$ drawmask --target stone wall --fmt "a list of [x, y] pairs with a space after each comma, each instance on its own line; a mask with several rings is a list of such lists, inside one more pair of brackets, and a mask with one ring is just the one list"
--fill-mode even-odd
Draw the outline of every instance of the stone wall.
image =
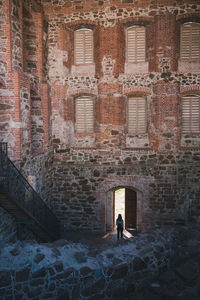
[[52, 175], [51, 177], [52, 161], [53, 161], [51, 153], [46, 152], [48, 153], [44, 154], [41, 154], [34, 157], [29, 157], [25, 160], [20, 162], [18, 162], [17, 166], [22, 173], [23, 175], [33, 188], [48, 205], [50, 207], [52, 207], [52, 201], [51, 203], [52, 195], [51, 197], [52, 183]]
[[[21, 159], [24, 160], [33, 152], [40, 153], [46, 149], [49, 137], [49, 112], [50, 112], [48, 87], [45, 83], [43, 79], [46, 75], [45, 71], [46, 53], [46, 46], [47, 28], [39, 1], [7, 1], [3, 0], [0, 2], [2, 17], [0, 27], [1, 32], [0, 39], [0, 98], [1, 102], [0, 111], [0, 119], [1, 141], [8, 143], [9, 153], [10, 157], [15, 160]], [[34, 119], [36, 112], [31, 102], [31, 97], [40, 97], [41, 105], [38, 111], [40, 115], [36, 118], [41, 118], [38, 125], [34, 124]], [[34, 150], [37, 145], [37, 151]], [[31, 134], [31, 126], [33, 131]]]
[[[180, 61], [180, 26], [184, 21], [199, 20], [200, 5], [193, 1], [170, 1], [163, 3], [152, 1], [89, 1], [44, 1], [43, 5], [45, 14], [48, 20], [48, 79], [51, 86], [52, 116], [52, 143], [54, 154], [51, 175], [53, 179], [52, 194], [52, 204], [61, 221], [70, 228], [82, 230], [108, 230], [106, 219], [113, 217], [108, 212], [113, 204], [113, 191], [121, 186], [131, 188], [137, 192], [138, 202], [138, 215], [137, 226], [145, 230], [155, 224], [185, 222], [196, 210], [198, 215], [199, 190], [197, 180], [199, 169], [199, 134], [181, 134], [181, 95], [191, 92], [199, 93], [199, 73], [200, 65], [196, 61], [196, 67], [191, 63], [185, 64]], [[128, 65], [125, 60], [126, 46], [125, 28], [134, 24], [146, 26], [146, 63], [136, 66]], [[73, 59], [73, 32], [82, 25], [92, 29], [94, 34], [94, 63], [90, 66], [75, 66]], [[127, 131], [127, 98], [133, 94], [146, 96], [147, 102], [147, 134], [130, 135]], [[90, 134], [77, 134], [75, 128], [75, 100], [78, 95], [91, 95], [94, 100], [95, 114], [94, 132]]]
[[6, 242], [15, 242], [17, 238], [17, 226], [14, 217], [13, 217], [2, 208], [0, 208], [0, 239], [5, 241]]
[[186, 152], [180, 152], [176, 154], [161, 152], [156, 154], [150, 151], [146, 151], [134, 152], [129, 150], [125, 151], [114, 150], [110, 151], [91, 150], [86, 152], [79, 150], [74, 151], [66, 150], [58, 150], [54, 157], [54, 161], [52, 178], [54, 178], [52, 190], [53, 206], [56, 213], [62, 222], [66, 224], [68, 228], [83, 230], [105, 230], [106, 222], [106, 216], [105, 212], [108, 208], [107, 204], [110, 192], [112, 198], [113, 190], [122, 186], [127, 187], [131, 187], [138, 192], [138, 206], [142, 205], [142, 211], [138, 217], [137, 225], [144, 230], [148, 229], [153, 224], [164, 224], [162, 223], [174, 224], [183, 222], [195, 214], [199, 216], [199, 189], [198, 180], [200, 153], [195, 151]]
[[[94, 244], [91, 249], [80, 244], [71, 244], [63, 240], [56, 243], [47, 245], [20, 243], [4, 246], [0, 255], [0, 259], [3, 263], [0, 268], [0, 293], [2, 300], [8, 297], [23, 298], [33, 298], [57, 300], [66, 299], [114, 299], [123, 297], [128, 293], [139, 290], [146, 287], [153, 278], [169, 268], [171, 260], [178, 254], [177, 258], [181, 255], [181, 251], [177, 252], [175, 248], [180, 246], [181, 234], [175, 231], [163, 229], [165, 230], [155, 230], [134, 238], [121, 244], [112, 245], [112, 247], [102, 250], [94, 249]], [[10, 264], [8, 258], [12, 259], [12, 267]]]
[[16, 221], [15, 217], [2, 208], [0, 206], [0, 239], [1, 247], [6, 243], [13, 243], [20, 239], [21, 240], [33, 240], [37, 241], [39, 239], [28, 229], [26, 224], [20, 224]]

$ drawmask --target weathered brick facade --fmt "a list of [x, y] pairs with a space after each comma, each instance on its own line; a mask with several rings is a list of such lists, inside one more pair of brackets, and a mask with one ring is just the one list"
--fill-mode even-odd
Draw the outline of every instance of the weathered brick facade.
[[[63, 223], [73, 229], [108, 230], [112, 229], [113, 217], [113, 191], [120, 187], [127, 187], [137, 192], [137, 226], [144, 230], [156, 224], [167, 223], [176, 223], [198, 214], [200, 206], [200, 187], [199, 183], [200, 165], [200, 132], [181, 133], [181, 96], [190, 93], [200, 94], [200, 61], [181, 61], [180, 56], [180, 28], [182, 23], [194, 21], [200, 23], [200, 2], [192, 0], [170, 0], [164, 1], [144, 0], [108, 0], [104, 1], [90, 0], [71, 1], [67, 0], [0, 0], [0, 121], [1, 141], [8, 142], [10, 157], [16, 161], [25, 175], [35, 175], [36, 188], [48, 202]], [[129, 134], [127, 126], [127, 103], [129, 95], [141, 95], [147, 99], [147, 132], [143, 134]], [[126, 62], [126, 28], [133, 25], [141, 25], [146, 27], [146, 62], [130, 64]], [[84, 27], [92, 30], [94, 38], [94, 64], [77, 66], [74, 62], [74, 31]], [[94, 131], [90, 133], [77, 133], [75, 126], [75, 103], [77, 96], [90, 95], [94, 100]]]

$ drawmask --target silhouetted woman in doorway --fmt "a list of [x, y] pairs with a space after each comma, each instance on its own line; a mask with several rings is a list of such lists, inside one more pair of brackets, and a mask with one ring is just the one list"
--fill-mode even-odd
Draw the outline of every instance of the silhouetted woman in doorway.
[[117, 238], [119, 241], [119, 237], [120, 235], [122, 239], [123, 237], [123, 230], [124, 224], [121, 214], [118, 214], [118, 218], [116, 219], [117, 233]]

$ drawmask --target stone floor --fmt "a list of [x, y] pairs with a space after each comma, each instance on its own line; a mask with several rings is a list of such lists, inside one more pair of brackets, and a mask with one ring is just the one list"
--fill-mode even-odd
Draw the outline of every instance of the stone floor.
[[132, 230], [131, 233], [129, 231], [125, 230], [123, 232], [123, 239], [121, 239], [117, 240], [117, 231], [115, 230], [106, 234], [102, 233], [103, 234], [98, 234], [83, 232], [67, 232], [66, 235], [66, 239], [69, 241], [75, 242], [79, 242], [83, 244], [88, 246], [90, 248], [95, 248], [101, 251], [109, 246], [115, 246], [119, 244], [123, 244], [127, 243], [130, 239], [133, 239], [136, 235], [136, 231]]
[[[180, 257], [175, 258], [169, 270], [159, 275], [153, 282], [149, 282], [149, 285], [144, 289], [125, 296], [120, 296], [115, 299], [124, 300], [200, 300], [200, 231], [200, 227], [196, 228], [191, 227], [191, 231], [183, 232], [179, 239], [185, 240], [181, 249], [180, 250]], [[135, 238], [128, 231], [124, 231], [124, 239], [117, 241], [117, 235], [116, 230], [110, 233], [105, 235], [96, 235], [71, 232], [67, 233], [68, 240], [78, 242], [88, 245], [91, 252], [100, 251], [109, 246], [128, 243], [130, 239]]]
[[200, 300], [200, 226], [191, 226], [184, 234], [184, 230], [180, 239], [184, 240], [180, 249], [180, 257], [174, 259], [170, 268], [156, 278], [155, 278], [153, 282], [149, 282], [149, 284], [144, 290], [140, 291], [118, 299], [125, 300]]
[[[13, 246], [5, 246], [7, 250], [3, 252], [3, 245], [1, 248], [0, 254], [2, 254], [2, 262], [0, 266], [7, 269], [6, 260], [8, 265], [12, 264], [19, 273], [24, 270], [20, 263], [24, 264], [24, 258], [27, 254], [28, 261], [34, 264], [34, 268], [38, 267], [38, 270], [42, 270], [40, 263], [44, 266], [49, 265], [49, 261], [54, 258], [53, 267], [59, 259], [63, 274], [60, 274], [59, 267], [57, 272], [59, 276], [66, 276], [64, 272], [68, 267], [63, 267], [64, 262], [59, 247], [73, 244], [69, 242], [78, 242], [88, 247], [87, 256], [95, 259], [99, 257], [105, 260], [106, 264], [108, 263], [106, 254], [102, 257], [102, 250], [107, 250], [109, 247], [114, 249], [119, 245], [128, 245], [128, 247], [118, 247], [129, 249], [129, 252], [125, 252], [127, 256], [131, 250], [134, 256], [134, 247], [128, 248], [134, 243], [142, 256], [153, 266], [156, 262], [151, 256], [158, 257], [158, 262], [162, 263], [163, 254], [165, 256], [168, 250], [174, 254], [169, 269], [165, 263], [160, 274], [152, 279], [148, 282], [145, 281], [145, 288], [133, 292], [133, 289], [137, 287], [133, 282], [133, 286], [132, 293], [128, 295], [118, 295], [118, 288], [117, 291], [117, 296], [111, 300], [200, 300], [200, 225], [195, 224], [186, 226], [180, 226], [176, 228], [165, 227], [163, 231], [150, 231], [144, 234], [132, 235], [127, 231], [124, 231], [124, 238], [118, 241], [116, 231], [106, 234], [96, 235], [89, 233], [67, 232], [66, 235], [67, 240], [59, 240], [49, 244], [43, 244], [39, 245], [35, 243], [28, 245], [28, 252], [25, 251], [25, 244], [20, 242]], [[78, 266], [85, 261], [87, 257], [83, 255], [79, 247], [77, 247], [76, 257], [74, 254], [73, 260]], [[159, 246], [162, 236], [166, 233], [165, 241], [171, 242], [169, 247], [165, 243], [165, 253]], [[109, 264], [116, 265], [116, 256], [111, 256], [109, 260]], [[157, 246], [149, 249], [150, 242], [155, 242]], [[71, 259], [70, 252], [68, 257], [66, 254], [66, 249], [64, 249], [67, 261]], [[29, 267], [29, 272], [37, 272]], [[116, 252], [118, 261], [120, 252]], [[23, 249], [23, 256], [18, 256]], [[1, 299], [13, 299], [6, 296], [6, 298], [0, 298]], [[172, 246], [172, 240], [174, 243], [174, 249]], [[67, 298], [55, 298], [59, 300]], [[173, 239], [171, 234], [174, 230]], [[103, 299], [98, 297], [99, 300], [109, 300]], [[123, 255], [121, 259], [125, 259]], [[41, 298], [33, 298], [36, 300]], [[76, 245], [73, 245], [74, 250]], [[3, 282], [0, 279], [0, 284]], [[7, 258], [9, 253], [9, 260]], [[89, 298], [93, 300], [98, 299]], [[13, 249], [8, 247], [14, 247]], [[56, 299], [52, 297], [50, 299]]]

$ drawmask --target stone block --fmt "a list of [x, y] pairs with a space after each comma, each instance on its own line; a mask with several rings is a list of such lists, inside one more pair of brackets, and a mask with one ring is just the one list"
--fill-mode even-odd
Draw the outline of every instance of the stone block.
[[42, 290], [39, 286], [38, 288], [32, 289], [34, 288], [30, 289], [30, 290], [28, 294], [29, 299], [36, 297], [38, 297], [39, 298], [41, 294]]
[[56, 262], [53, 266], [57, 273], [58, 272], [62, 272], [63, 270], [63, 264], [60, 260], [60, 262]]
[[39, 253], [35, 256], [34, 261], [36, 263], [40, 263], [45, 257], [45, 255], [41, 253]]
[[146, 264], [140, 257], [137, 257], [133, 259], [132, 264], [132, 268], [133, 272], [141, 271], [147, 269], [147, 265]]
[[184, 264], [179, 267], [176, 268], [175, 271], [184, 281], [186, 285], [191, 286], [196, 279], [199, 275], [199, 267], [197, 263], [192, 263], [192, 261], [188, 261], [188, 262]]
[[22, 282], [27, 281], [28, 277], [29, 279], [30, 271], [30, 267], [27, 267], [17, 272], [16, 273], [16, 282]]
[[74, 253], [74, 257], [77, 261], [79, 263], [85, 263], [87, 260], [87, 256], [86, 258], [85, 253], [80, 251], [81, 252], [76, 252]]
[[43, 266], [41, 269], [39, 269], [36, 271], [32, 273], [32, 278], [41, 278], [39, 277], [44, 278], [46, 274], [46, 270]]
[[112, 280], [114, 280], [118, 279], [123, 278], [127, 275], [128, 269], [128, 265], [126, 264], [123, 264], [119, 265], [113, 268], [112, 271], [112, 277], [111, 275]]
[[80, 286], [79, 285], [75, 285], [72, 290], [72, 293], [71, 300], [79, 300], [80, 298]]
[[91, 274], [92, 270], [88, 267], [87, 266], [80, 268], [80, 269], [79, 273], [80, 271], [80, 275], [84, 276], [88, 276], [86, 275]]
[[44, 284], [44, 279], [34, 279], [36, 280], [32, 280], [30, 283], [30, 286], [39, 286]]

